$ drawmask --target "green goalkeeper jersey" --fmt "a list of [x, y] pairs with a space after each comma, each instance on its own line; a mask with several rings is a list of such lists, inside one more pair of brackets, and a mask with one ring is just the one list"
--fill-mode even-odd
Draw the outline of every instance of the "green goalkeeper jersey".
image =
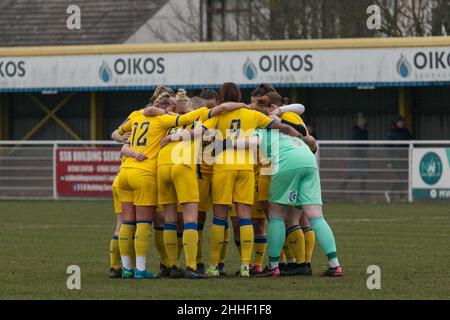
[[261, 139], [260, 148], [261, 153], [272, 163], [272, 175], [279, 171], [284, 171], [302, 168], [317, 168], [317, 164], [315, 156], [307, 145], [299, 138], [289, 136], [279, 132], [278, 130], [264, 129], [258, 129], [256, 132]]

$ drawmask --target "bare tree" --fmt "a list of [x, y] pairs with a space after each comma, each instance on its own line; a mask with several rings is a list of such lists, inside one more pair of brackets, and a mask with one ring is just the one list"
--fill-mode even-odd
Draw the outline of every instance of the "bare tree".
[[299, 0], [295, 1], [289, 0], [273, 0], [266, 1], [266, 5], [273, 14], [273, 18], [269, 27], [271, 31], [271, 39], [331, 38], [348, 37], [356, 37], [369, 36], [373, 35], [366, 27], [366, 9], [372, 2], [372, 0]]
[[[198, 5], [199, 0], [186, 0], [186, 6], [182, 7], [170, 3], [170, 9], [174, 17], [167, 21], [163, 21], [157, 25], [153, 26], [148, 23], [146, 24], [148, 28], [154, 35], [158, 39], [163, 42], [175, 41], [176, 42], [186, 41], [195, 42], [202, 41], [202, 34], [200, 16], [200, 8]], [[166, 31], [170, 29], [170, 34]]]
[[387, 36], [426, 36], [431, 35], [432, 27], [432, 12], [433, 0], [376, 0], [376, 4], [379, 5], [382, 13], [382, 26], [380, 32]]
[[445, 36], [450, 34], [450, 0], [437, 0], [432, 14], [433, 18], [432, 27], [432, 35], [443, 35]]
[[[148, 26], [154, 34], [162, 41], [168, 41], [167, 28], [173, 30], [177, 36], [171, 41], [202, 41], [295, 39], [371, 37], [386, 36], [390, 37], [413, 36], [425, 36], [449, 30], [450, 10], [450, 0], [250, 0], [246, 1], [232, 0], [187, 0], [185, 6], [181, 7], [171, 6], [174, 18], [161, 24], [158, 28]], [[366, 26], [367, 15], [366, 10], [371, 4], [376, 4], [381, 8], [382, 22], [381, 29], [377, 31], [369, 30]], [[204, 11], [200, 11], [203, 5], [207, 7]]]

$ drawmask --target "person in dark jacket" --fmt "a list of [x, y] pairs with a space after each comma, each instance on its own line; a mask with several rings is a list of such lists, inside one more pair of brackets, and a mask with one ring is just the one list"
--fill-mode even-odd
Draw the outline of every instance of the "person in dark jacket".
[[[392, 183], [389, 193], [394, 192], [394, 195], [397, 195], [402, 200], [406, 199], [407, 187], [407, 182], [408, 177], [407, 166], [407, 161], [392, 161], [393, 162], [388, 163], [388, 168], [393, 170], [393, 172], [396, 181]], [[411, 133], [405, 126], [405, 122], [403, 116], [397, 115], [391, 121], [387, 135], [387, 140], [395, 140], [397, 141], [410, 140], [414, 139]], [[399, 145], [391, 146], [395, 151], [396, 157], [400, 157], [403, 156], [407, 160], [407, 155], [409, 144]]]
[[[349, 183], [354, 179], [359, 181], [358, 185], [354, 186], [352, 190], [367, 190], [367, 161], [363, 161], [367, 156], [367, 148], [370, 146], [363, 144], [356, 144], [352, 145], [349, 145], [348, 157], [350, 158], [347, 164], [347, 170], [344, 179], [340, 186], [340, 190], [345, 191]], [[358, 113], [357, 116], [355, 125], [350, 129], [349, 140], [361, 141], [362, 140], [368, 140], [368, 123], [367, 118], [363, 113]]]
[[367, 130], [368, 124], [367, 119], [365, 115], [361, 113], [358, 113], [356, 123], [351, 129], [349, 137], [349, 140], [368, 140], [368, 128]]
[[388, 140], [409, 140], [413, 139], [413, 137], [411, 133], [405, 126], [404, 118], [402, 116], [398, 115], [394, 117], [394, 118], [391, 122], [387, 137]]

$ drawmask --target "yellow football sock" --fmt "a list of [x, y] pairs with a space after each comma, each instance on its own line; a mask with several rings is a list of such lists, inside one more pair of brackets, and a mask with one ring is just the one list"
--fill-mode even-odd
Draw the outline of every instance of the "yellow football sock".
[[181, 254], [183, 251], [183, 233], [177, 233], [177, 241], [178, 245], [177, 258], [177, 263], [179, 263], [180, 258]]
[[218, 266], [222, 249], [224, 240], [224, 235], [225, 225], [227, 221], [224, 219], [216, 217], [213, 217], [213, 222], [210, 233], [210, 243], [209, 264], [212, 266]]
[[110, 267], [118, 271], [121, 267], [120, 250], [119, 252], [118, 236], [114, 234], [110, 242]]
[[252, 222], [250, 218], [240, 218], [240, 231], [241, 253], [241, 264], [246, 265], [250, 265], [254, 241], [254, 234]]
[[197, 223], [186, 223], [184, 226], [183, 236], [182, 241], [183, 239], [183, 244], [186, 266], [193, 270], [197, 270], [197, 258], [198, 240]]
[[219, 263], [223, 265], [226, 259], [229, 245], [230, 235], [230, 231], [228, 226], [228, 222], [227, 221], [225, 226], [224, 233], [224, 239], [221, 252], [220, 255]]
[[204, 263], [203, 256], [203, 231], [204, 225], [203, 223], [199, 223], [197, 227], [198, 228], [197, 233], [198, 231], [198, 240], [197, 255], [196, 260], [198, 265], [199, 264]]
[[136, 226], [136, 230], [134, 242], [136, 255], [136, 258], [141, 257], [147, 257], [148, 252], [149, 252], [151, 232], [151, 221], [137, 221]]
[[130, 257], [131, 261], [132, 270], [133, 269], [137, 268], [136, 267], [136, 259], [135, 242], [135, 234], [133, 234], [132, 248]]
[[154, 227], [154, 232], [155, 246], [159, 254], [160, 259], [160, 263], [167, 267], [171, 266], [167, 255], [164, 243], [164, 228], [158, 227]]
[[135, 242], [135, 232], [134, 232], [132, 237], [131, 248], [132, 248], [130, 256], [132, 269], [135, 269], [136, 267], [136, 259]]
[[263, 235], [259, 235], [255, 236], [254, 243], [254, 265], [258, 265], [261, 266], [263, 265], [263, 261], [267, 247], [267, 238], [266, 234], [261, 234]]
[[289, 246], [289, 240], [286, 236], [285, 242], [283, 248], [284, 256], [285, 254], [285, 259], [286, 263], [293, 260], [295, 257], [292, 252]]
[[176, 224], [165, 223], [164, 228], [164, 240], [165, 248], [168, 258], [169, 264], [170, 266], [177, 265], [178, 249], [178, 241], [177, 234], [176, 230], [177, 228]]
[[119, 238], [118, 243], [123, 267], [127, 269], [132, 269], [132, 256], [134, 256], [134, 241], [133, 239], [136, 227], [135, 222], [123, 221], [121, 227], [119, 231]]
[[315, 233], [312, 228], [313, 227], [305, 227], [307, 228], [303, 228], [303, 231], [305, 239], [305, 262], [307, 263], [311, 263], [311, 260], [313, 252], [315, 246], [315, 242], [316, 236], [315, 238]]
[[279, 260], [280, 263], [286, 263], [286, 257], [284, 253], [284, 251], [281, 251], [280, 257]]
[[305, 239], [302, 231], [299, 225], [296, 225], [291, 227], [287, 229], [288, 238], [289, 242], [289, 246], [295, 258], [297, 264], [300, 264], [305, 263]]

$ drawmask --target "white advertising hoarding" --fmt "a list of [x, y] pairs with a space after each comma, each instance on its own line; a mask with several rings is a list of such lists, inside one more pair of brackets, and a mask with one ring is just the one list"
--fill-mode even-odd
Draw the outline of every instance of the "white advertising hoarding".
[[194, 52], [184, 53], [89, 55], [12, 57], [0, 57], [0, 91], [36, 91], [48, 89], [71, 90], [101, 90], [152, 87], [159, 84], [190, 87], [213, 86], [228, 81], [233, 81], [241, 85], [252, 85], [262, 82], [284, 85], [307, 86], [380, 86], [417, 85], [427, 83], [443, 83], [450, 82], [450, 47], [424, 48], [333, 49], [313, 50], [210, 52]]
[[450, 148], [414, 148], [412, 154], [412, 196], [414, 200], [450, 199]]

